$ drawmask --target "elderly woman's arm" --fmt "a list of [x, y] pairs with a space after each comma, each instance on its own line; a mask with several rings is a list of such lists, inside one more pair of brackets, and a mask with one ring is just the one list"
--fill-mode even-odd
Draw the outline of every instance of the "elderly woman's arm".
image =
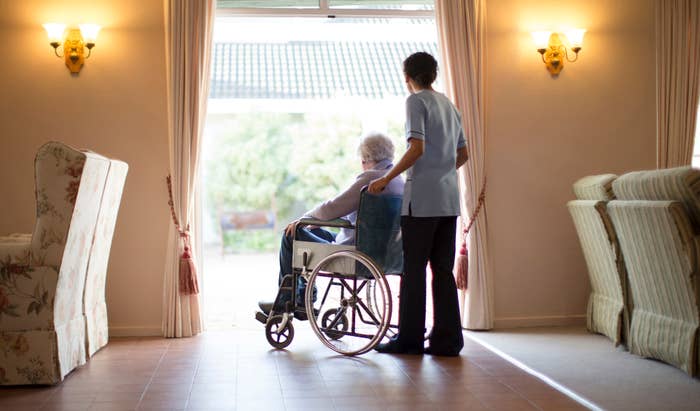
[[424, 141], [416, 138], [410, 138], [408, 142], [409, 145], [407, 150], [401, 158], [384, 176], [372, 181], [369, 185], [368, 191], [375, 194], [379, 193], [388, 185], [390, 181], [415, 164], [416, 161], [423, 155], [424, 149]]
[[316, 207], [306, 213], [305, 216], [321, 220], [330, 220], [343, 217], [358, 209], [362, 187], [368, 184], [369, 179], [361, 175], [349, 187], [335, 197], [317, 205]]
[[[331, 220], [344, 217], [358, 209], [362, 187], [369, 183], [369, 179], [363, 173], [344, 191], [335, 197], [326, 201], [321, 203], [311, 210], [305, 213], [302, 218], [309, 217], [319, 220]], [[284, 231], [290, 236], [294, 222], [291, 222]]]

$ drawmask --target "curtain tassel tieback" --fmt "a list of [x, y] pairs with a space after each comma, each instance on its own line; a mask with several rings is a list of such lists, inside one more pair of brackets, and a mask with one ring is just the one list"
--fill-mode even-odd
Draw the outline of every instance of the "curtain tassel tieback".
[[179, 289], [182, 294], [190, 295], [199, 293], [199, 288], [198, 284], [196, 267], [190, 248], [190, 243], [189, 234], [187, 231], [183, 232], [181, 230], [180, 235], [184, 245], [182, 254], [179, 263]]
[[196, 264], [194, 262], [193, 254], [191, 247], [189, 229], [189, 223], [184, 231], [182, 230], [175, 212], [172, 191], [171, 175], [166, 178], [168, 189], [169, 203], [172, 218], [179, 235], [180, 240], [183, 246], [183, 252], [179, 260], [179, 272], [178, 274], [179, 290], [181, 294], [190, 295], [199, 293]]
[[469, 222], [463, 232], [462, 243], [455, 264], [455, 276], [457, 288], [461, 290], [468, 290], [468, 259], [467, 236], [477, 217], [485, 201], [486, 189], [486, 182], [485, 180], [478, 198], [478, 202], [474, 211], [470, 218]]

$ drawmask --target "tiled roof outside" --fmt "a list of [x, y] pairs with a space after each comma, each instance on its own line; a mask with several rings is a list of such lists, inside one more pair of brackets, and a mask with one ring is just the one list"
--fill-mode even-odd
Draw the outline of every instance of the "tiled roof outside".
[[375, 98], [407, 95], [402, 71], [402, 61], [413, 52], [424, 51], [437, 55], [437, 44], [433, 42], [412, 42], [293, 41], [285, 43], [214, 43], [210, 98], [219, 99], [324, 99], [339, 95]]

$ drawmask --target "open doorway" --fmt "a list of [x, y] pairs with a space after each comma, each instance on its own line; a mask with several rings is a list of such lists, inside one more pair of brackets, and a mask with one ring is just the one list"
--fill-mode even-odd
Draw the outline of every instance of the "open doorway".
[[252, 317], [257, 301], [274, 299], [277, 287], [279, 241], [282, 228], [318, 203], [339, 193], [361, 172], [356, 147], [360, 136], [371, 131], [382, 131], [394, 140], [399, 158], [404, 149], [404, 100], [407, 94], [401, 70], [402, 59], [416, 51], [438, 52], [434, 20], [429, 18], [367, 18], [249, 17], [221, 17], [216, 20], [212, 63], [211, 91], [202, 152], [202, 215], [204, 263], [203, 295], [205, 306], [205, 323], [208, 329], [261, 327]]

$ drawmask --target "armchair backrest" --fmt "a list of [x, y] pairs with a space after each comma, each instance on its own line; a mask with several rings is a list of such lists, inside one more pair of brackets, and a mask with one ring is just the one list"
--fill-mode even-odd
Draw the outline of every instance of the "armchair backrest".
[[617, 236], [614, 229], [606, 208], [608, 202], [614, 199], [612, 185], [617, 176], [613, 174], [586, 176], [574, 183], [573, 190], [577, 198], [567, 204], [577, 232], [587, 266], [591, 288], [587, 306], [587, 327], [590, 331], [603, 334], [609, 337], [616, 345], [625, 341], [629, 327], [629, 312], [631, 304], [628, 293], [625, 267]]
[[110, 162], [97, 154], [82, 152], [57, 142], [49, 142], [41, 147], [36, 155], [35, 165], [37, 216], [31, 244], [31, 266], [52, 267], [58, 274], [54, 306], [54, 327], [72, 319], [78, 314], [82, 315], [82, 298], [88, 261], [96, 224], [99, 207]]
[[108, 343], [108, 330], [107, 309], [105, 301], [105, 289], [108, 263], [114, 230], [128, 168], [127, 164], [119, 160], [109, 159], [109, 170], [99, 210], [96, 227], [87, 269], [84, 294], [84, 311], [86, 319], [86, 347], [88, 356], [92, 356], [97, 350]]
[[617, 233], [626, 263], [632, 297], [635, 305], [632, 317], [629, 349], [636, 354], [659, 359], [682, 369], [691, 375], [696, 375], [698, 367], [698, 331], [700, 327], [700, 313], [698, 309], [700, 290], [698, 282], [700, 231], [700, 170], [684, 167], [670, 169], [643, 171], [625, 174], [613, 183], [613, 189], [618, 199], [609, 203], [608, 210]]
[[696, 234], [700, 234], [700, 170], [688, 166], [667, 169], [632, 172], [625, 174], [613, 182], [613, 190], [617, 200], [673, 201], [679, 201], [685, 210]]
[[386, 274], [398, 274], [403, 272], [403, 253], [400, 223], [402, 197], [394, 195], [377, 195], [369, 193], [363, 188], [356, 223], [356, 249], [370, 256]]

